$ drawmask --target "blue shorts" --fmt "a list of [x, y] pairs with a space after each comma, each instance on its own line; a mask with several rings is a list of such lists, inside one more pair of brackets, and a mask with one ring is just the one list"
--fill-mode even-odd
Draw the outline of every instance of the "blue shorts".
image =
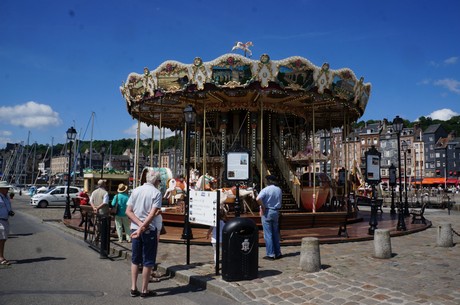
[[[132, 264], [138, 265], [142, 265], [146, 267], [154, 267], [156, 263], [157, 247], [157, 229], [153, 230], [148, 230], [142, 233], [140, 237], [132, 239]], [[131, 230], [132, 234], [135, 230]]]

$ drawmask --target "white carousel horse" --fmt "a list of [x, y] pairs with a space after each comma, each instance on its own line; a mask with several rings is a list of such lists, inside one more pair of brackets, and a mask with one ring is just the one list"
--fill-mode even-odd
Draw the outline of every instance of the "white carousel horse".
[[212, 190], [212, 184], [218, 181], [217, 180], [217, 179], [207, 174], [205, 175], [203, 175], [198, 178], [195, 185], [195, 190]]
[[176, 179], [172, 178], [167, 182], [167, 188], [163, 197], [165, 199], [169, 199], [169, 202], [173, 204], [180, 200], [183, 200], [185, 195], [186, 184], [185, 183], [180, 181], [176, 181]]
[[[239, 188], [239, 200], [243, 207], [243, 211], [246, 212], [248, 209], [251, 214], [254, 214], [251, 208], [256, 208], [255, 198], [256, 200], [256, 195], [253, 188]], [[226, 188], [218, 189], [221, 193], [220, 200], [221, 204], [225, 205], [226, 209], [229, 210], [229, 204], [233, 204], [236, 198], [236, 186], [231, 188]]]
[[252, 51], [248, 48], [253, 46], [253, 43], [250, 41], [249, 41], [245, 43], [240, 42], [236, 42], [232, 49], [232, 51], [237, 50], [235, 49], [240, 49], [244, 51], [244, 55], [246, 56], [246, 53], [249, 57], [252, 56]]

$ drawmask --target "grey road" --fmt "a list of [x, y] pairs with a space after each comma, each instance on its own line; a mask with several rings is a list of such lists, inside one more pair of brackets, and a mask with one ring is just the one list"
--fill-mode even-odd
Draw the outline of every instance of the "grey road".
[[151, 283], [150, 288], [158, 292], [158, 296], [147, 299], [133, 298], [129, 296], [130, 280], [130, 263], [123, 259], [100, 259], [99, 254], [90, 248], [85, 242], [62, 231], [52, 219], [59, 219], [59, 215], [64, 212], [64, 208], [38, 209], [28, 206], [28, 196], [18, 197], [12, 203], [17, 214], [10, 220], [11, 228], [11, 236], [6, 245], [5, 256], [12, 262], [11, 266], [0, 268], [0, 305], [17, 305], [21, 304], [34, 305], [45, 304], [49, 305], [60, 304], [136, 304], [143, 303], [166, 304], [236, 304], [232, 300], [215, 294], [210, 291], [202, 290], [194, 286], [183, 284], [172, 278], [166, 278], [158, 283]]

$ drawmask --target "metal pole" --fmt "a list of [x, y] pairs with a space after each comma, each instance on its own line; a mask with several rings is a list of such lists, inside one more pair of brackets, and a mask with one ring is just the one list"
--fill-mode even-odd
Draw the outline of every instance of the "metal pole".
[[185, 206], [184, 215], [184, 227], [182, 235], [182, 239], [186, 239], [186, 264], [189, 265], [190, 263], [190, 239], [193, 237], [189, 220], [190, 186], [190, 125], [188, 122], [186, 125], [187, 132], [186, 133], [186, 154], [187, 162], [186, 166], [187, 170], [187, 178], [186, 197], [184, 202]]
[[68, 164], [68, 168], [67, 187], [67, 194], [65, 210], [63, 218], [66, 219], [71, 219], [70, 204], [70, 185], [71, 165], [72, 145], [72, 141], [69, 141], [69, 149]]
[[404, 214], [405, 217], [410, 216], [408, 206], [408, 199], [407, 190], [408, 192], [407, 185], [407, 164], [406, 166], [407, 160], [407, 151], [404, 151], [404, 181], [405, 195]]
[[406, 227], [404, 217], [402, 203], [402, 186], [401, 165], [401, 157], [400, 136], [400, 131], [398, 131], [397, 136], [398, 159], [399, 185], [399, 198], [398, 213], [398, 217], [397, 230], [400, 231], [405, 231]]

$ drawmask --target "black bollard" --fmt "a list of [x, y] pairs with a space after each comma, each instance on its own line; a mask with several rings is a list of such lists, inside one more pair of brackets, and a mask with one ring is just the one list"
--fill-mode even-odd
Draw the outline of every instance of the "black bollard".
[[406, 226], [404, 217], [404, 213], [402, 205], [402, 202], [400, 202], [398, 208], [398, 217], [397, 230], [400, 231], [406, 231]]
[[100, 221], [100, 258], [107, 258], [108, 256], [110, 240], [110, 216], [101, 216]]

